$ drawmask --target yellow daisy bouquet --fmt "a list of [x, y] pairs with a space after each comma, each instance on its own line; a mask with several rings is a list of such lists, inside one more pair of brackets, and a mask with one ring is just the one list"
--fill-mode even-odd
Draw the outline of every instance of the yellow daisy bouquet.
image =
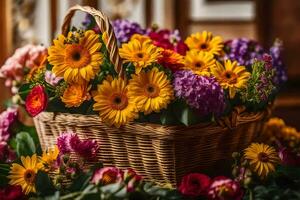
[[[107, 43], [109, 39], [107, 33], [101, 33], [97, 30], [79, 29], [75, 28], [66, 35], [60, 34], [48, 49], [47, 63], [31, 77], [29, 81], [21, 87], [20, 93], [24, 100], [28, 112], [32, 117], [44, 110], [58, 112], [85, 114], [89, 115], [99, 113], [100, 119], [110, 126], [119, 127], [135, 120], [145, 122], [176, 125], [181, 124], [190, 125], [204, 121], [212, 121], [229, 114], [235, 106], [245, 106], [251, 110], [257, 110], [265, 108], [273, 99], [280, 85], [280, 79], [284, 70], [279, 71], [280, 66], [273, 66], [276, 62], [271, 50], [268, 55], [265, 50], [256, 42], [245, 39], [236, 39], [224, 42], [220, 36], [215, 36], [210, 32], [204, 31], [200, 33], [192, 34], [183, 41], [178, 32], [154, 27], [145, 30], [141, 28], [132, 31], [131, 35], [125, 38], [119, 34], [122, 30], [117, 26], [122, 22], [114, 22], [114, 28], [118, 39], [119, 49], [119, 54], [123, 62], [122, 67], [125, 76], [120, 77], [110, 57]], [[34, 92], [38, 86], [40, 91]]]

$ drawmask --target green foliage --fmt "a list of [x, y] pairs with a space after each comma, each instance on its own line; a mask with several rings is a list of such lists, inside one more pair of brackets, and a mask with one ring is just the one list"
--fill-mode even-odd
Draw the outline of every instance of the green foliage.
[[18, 156], [30, 156], [36, 153], [36, 147], [34, 141], [28, 132], [21, 132], [16, 135], [16, 151]]
[[56, 196], [55, 191], [56, 191], [55, 188], [52, 183], [47, 173], [40, 171], [39, 171], [36, 176], [36, 186], [37, 194], [42, 197], [43, 197], [55, 194]]
[[252, 73], [249, 80], [248, 79], [247, 87], [241, 90], [240, 93], [241, 98], [243, 103], [244, 103], [249, 107], [253, 108], [255, 110], [261, 109], [265, 107], [267, 103], [270, 99], [269, 99], [272, 94], [276, 89], [276, 88], [273, 83], [273, 79], [274, 75], [275, 74], [274, 69], [266, 69], [266, 65], [264, 61], [260, 61], [256, 60], [252, 65]]
[[9, 175], [10, 165], [8, 164], [0, 164], [0, 187], [2, 187], [8, 184], [8, 180], [7, 176]]

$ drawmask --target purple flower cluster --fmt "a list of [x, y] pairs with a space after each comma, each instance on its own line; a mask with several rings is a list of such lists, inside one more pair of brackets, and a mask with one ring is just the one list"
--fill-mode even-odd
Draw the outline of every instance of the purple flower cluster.
[[287, 74], [286, 69], [283, 62], [282, 57], [282, 49], [283, 51], [282, 43], [280, 40], [276, 40], [273, 45], [270, 49], [270, 52], [269, 52], [272, 58], [272, 64], [275, 70], [275, 73], [274, 82], [276, 85], [280, 85], [287, 81]]
[[146, 30], [142, 29], [140, 25], [137, 23], [126, 20], [118, 19], [112, 22], [112, 23], [117, 39], [120, 43], [128, 42], [132, 35], [137, 34], [145, 34]]
[[15, 120], [16, 120], [17, 116], [17, 110], [18, 109], [10, 107], [12, 108], [7, 108], [7, 110], [6, 110], [0, 114], [0, 142], [7, 142], [11, 134], [9, 130], [10, 127]]
[[199, 112], [201, 116], [206, 116], [210, 114], [215, 114], [213, 115], [219, 116], [223, 112], [225, 108], [225, 104], [224, 91], [216, 80], [212, 77], [199, 76], [187, 70], [181, 70], [183, 71], [178, 71], [174, 73], [174, 81], [173, 83], [175, 91], [176, 96], [185, 100], [190, 107], [196, 108]]
[[231, 40], [225, 42], [225, 46], [224, 51], [225, 49], [225, 54], [224, 59], [236, 60], [239, 64], [244, 66], [249, 67], [253, 64], [255, 58], [256, 59], [262, 59], [263, 53], [264, 55], [264, 50], [262, 46], [260, 45], [255, 41], [245, 38], [239, 38]]
[[60, 135], [57, 139], [57, 145], [61, 154], [71, 153], [75, 153], [86, 159], [95, 158], [96, 154], [99, 149], [99, 147], [96, 141], [87, 139], [88, 140], [81, 140], [78, 136], [78, 135], [72, 132], [67, 132]]

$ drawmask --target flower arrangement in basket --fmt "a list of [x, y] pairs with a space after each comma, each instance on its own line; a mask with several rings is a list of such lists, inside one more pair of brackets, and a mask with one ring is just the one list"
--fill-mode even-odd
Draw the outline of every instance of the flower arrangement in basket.
[[[75, 6], [69, 10], [62, 27], [62, 34], [57, 37], [49, 48], [47, 58], [31, 69], [19, 90], [20, 101], [24, 102], [26, 110], [34, 119], [43, 150], [54, 145], [58, 136], [64, 131], [74, 131], [82, 138], [90, 137], [97, 140], [101, 147], [97, 154], [97, 159], [102, 161], [105, 166], [115, 165], [122, 168], [131, 167], [148, 180], [154, 181], [160, 184], [171, 183], [174, 187], [184, 174], [215, 165], [217, 163], [230, 157], [232, 152], [246, 147], [255, 139], [269, 113], [269, 105], [274, 99], [282, 83], [287, 79], [280, 54], [281, 44], [277, 41], [270, 51], [266, 51], [256, 42], [246, 39], [236, 39], [224, 42], [221, 37], [206, 31], [193, 34], [183, 40], [178, 31], [162, 30], [155, 27], [144, 30], [138, 24], [117, 20], [111, 25], [106, 16], [101, 12], [89, 7]], [[70, 29], [70, 20], [77, 9], [89, 14], [88, 19], [84, 24], [88, 29]]]

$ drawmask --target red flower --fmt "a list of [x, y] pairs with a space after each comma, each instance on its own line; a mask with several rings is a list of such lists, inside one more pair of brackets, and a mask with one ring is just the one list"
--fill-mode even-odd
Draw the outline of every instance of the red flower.
[[29, 94], [27, 95], [25, 104], [26, 110], [29, 114], [33, 117], [37, 115], [45, 109], [47, 105], [47, 95], [43, 86], [39, 85], [38, 85], [34, 87], [33, 88]]
[[0, 191], [0, 199], [3, 200], [21, 200], [25, 199], [25, 195], [22, 192], [22, 187], [20, 186], [13, 186], [9, 185], [4, 188], [1, 188]]
[[175, 49], [174, 50], [178, 53], [184, 56], [186, 55], [186, 53], [189, 49], [187, 45], [182, 41], [179, 41], [175, 47]]
[[208, 187], [210, 186], [211, 179], [206, 175], [197, 173], [192, 173], [183, 177], [182, 181], [179, 187], [179, 191], [184, 195], [188, 196], [195, 197], [202, 195], [202, 196], [206, 195]]
[[169, 49], [162, 51], [162, 57], [161, 57], [158, 59], [158, 63], [162, 65], [167, 68], [168, 68], [173, 72], [174, 72], [183, 68], [184, 66], [183, 56], [177, 53], [172, 50], [167, 50]]
[[219, 177], [214, 178], [208, 190], [207, 194], [208, 199], [213, 200], [241, 200], [243, 196], [243, 192], [240, 187], [239, 183], [229, 178], [223, 176], [219, 176]]
[[123, 179], [127, 185], [127, 192], [133, 192], [137, 186], [141, 183], [143, 179], [142, 180], [142, 176], [138, 175], [133, 169], [130, 168], [126, 170], [125, 169]]

